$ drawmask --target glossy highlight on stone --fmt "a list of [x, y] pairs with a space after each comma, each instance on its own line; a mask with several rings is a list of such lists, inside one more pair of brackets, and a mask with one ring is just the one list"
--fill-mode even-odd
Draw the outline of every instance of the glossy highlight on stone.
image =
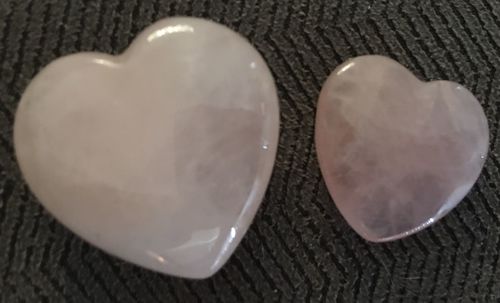
[[489, 135], [487, 120], [480, 104], [468, 90], [456, 83], [447, 81], [421, 82], [404, 67], [395, 61], [381, 56], [363, 56], [352, 59], [338, 67], [330, 76], [322, 88], [317, 109], [315, 138], [320, 167], [328, 189], [339, 210], [356, 232], [369, 241], [380, 242], [398, 239], [414, 233], [439, 220], [461, 201], [477, 180], [487, 156]]
[[202, 278], [212, 275], [225, 263], [247, 230], [262, 200], [273, 168], [279, 133], [279, 106], [273, 78], [263, 58], [246, 40], [226, 27], [203, 19], [177, 17], [160, 21], [140, 34], [126, 52], [118, 56], [95, 53], [80, 53], [56, 60], [39, 73], [24, 93], [17, 112], [14, 130], [15, 149], [20, 168], [30, 188], [50, 213], [71, 230], [86, 240], [109, 253], [149, 269], [181, 277]]

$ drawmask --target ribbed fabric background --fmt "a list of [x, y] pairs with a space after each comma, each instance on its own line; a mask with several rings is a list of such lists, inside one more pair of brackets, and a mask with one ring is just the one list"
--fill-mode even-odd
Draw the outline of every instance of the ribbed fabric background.
[[[183, 0], [176, 1], [120, 0], [0, 0], [0, 302], [348, 302], [500, 302], [500, 197], [499, 190], [500, 166], [498, 133], [500, 118], [500, 2], [493, 0], [404, 0], [366, 1], [303, 0], [288, 1], [228, 0]], [[158, 19], [176, 15], [200, 16], [225, 24], [248, 38], [263, 55], [275, 77], [279, 91], [281, 111], [281, 136], [274, 172], [265, 198], [252, 226], [233, 256], [223, 269], [210, 279], [194, 281], [161, 275], [118, 260], [85, 243], [62, 226], [46, 213], [24, 184], [15, 161], [12, 140], [12, 127], [16, 106], [24, 89], [37, 71], [57, 57], [79, 51], [122, 52], [138, 32]], [[490, 123], [491, 149], [485, 170], [471, 193], [456, 209], [434, 226], [404, 240], [385, 244], [371, 244], [363, 240], [348, 227], [331, 200], [321, 177], [313, 142], [315, 108], [321, 85], [332, 70], [347, 58], [364, 54], [382, 54], [396, 59], [423, 79], [446, 79], [462, 83], [475, 94], [483, 105]]]

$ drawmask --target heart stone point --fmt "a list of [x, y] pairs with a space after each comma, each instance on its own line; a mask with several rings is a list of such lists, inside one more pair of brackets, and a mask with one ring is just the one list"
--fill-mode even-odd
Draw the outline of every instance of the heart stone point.
[[261, 55], [241, 36], [225, 27], [209, 21], [193, 18], [170, 18], [158, 22], [140, 34], [126, 52], [116, 57], [97, 53], [81, 53], [61, 58], [50, 64], [34, 78], [23, 95], [17, 111], [14, 129], [15, 150], [21, 170], [31, 190], [50, 213], [71, 230], [89, 242], [115, 256], [155, 271], [188, 278], [205, 278], [215, 273], [229, 258], [247, 230], [263, 198], [273, 168], [279, 133], [279, 106], [273, 78]]
[[398, 239], [414, 233], [439, 220], [462, 200], [477, 180], [485, 161], [488, 149], [489, 134], [487, 120], [481, 105], [471, 93], [459, 84], [447, 81], [422, 82], [396, 61], [382, 56], [363, 56], [352, 59], [338, 67], [329, 77], [321, 90], [317, 109], [315, 138], [320, 167], [328, 189], [340, 212], [357, 233], [369, 241], [380, 242]]

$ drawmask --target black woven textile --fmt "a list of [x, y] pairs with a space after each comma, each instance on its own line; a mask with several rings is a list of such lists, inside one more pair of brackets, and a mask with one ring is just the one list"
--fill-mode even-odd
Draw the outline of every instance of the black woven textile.
[[[500, 302], [500, 200], [499, 187], [500, 151], [498, 134], [500, 118], [500, 2], [495, 0], [389, 0], [381, 1], [297, 0], [291, 1], [229, 0], [0, 0], [0, 302], [313, 302]], [[15, 161], [12, 139], [12, 125], [18, 100], [29, 81], [43, 66], [59, 56], [80, 51], [122, 52], [138, 32], [158, 19], [175, 15], [186, 15], [208, 18], [226, 25], [246, 36], [265, 57], [277, 82], [281, 109], [281, 135], [274, 172], [265, 198], [252, 226], [229, 262], [213, 278], [196, 281], [175, 278], [155, 273], [118, 260], [85, 243], [66, 229], [45, 212], [23, 182]], [[321, 85], [332, 70], [347, 58], [364, 54], [382, 54], [398, 60], [422, 79], [445, 79], [462, 83], [476, 95], [484, 107], [490, 124], [491, 150], [485, 169], [474, 189], [456, 209], [434, 226], [406, 239], [386, 244], [371, 244], [361, 239], [344, 221], [329, 196], [319, 171], [313, 140], [315, 108]]]

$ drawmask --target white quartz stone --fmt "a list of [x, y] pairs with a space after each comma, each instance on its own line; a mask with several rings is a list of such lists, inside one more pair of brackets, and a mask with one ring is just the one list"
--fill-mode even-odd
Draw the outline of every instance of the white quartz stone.
[[38, 74], [24, 93], [17, 112], [14, 133], [17, 158], [27, 183], [46, 209], [68, 228], [89, 242], [111, 254], [149, 269], [182, 277], [203, 278], [212, 275], [225, 263], [247, 230], [264, 195], [273, 167], [279, 132], [279, 111], [276, 91], [271, 73], [259, 53], [242, 37], [225, 27], [211, 22], [193, 18], [170, 18], [156, 23], [141, 34], [126, 52], [116, 57], [97, 53], [82, 53], [58, 59]]
[[468, 90], [456, 83], [445, 81], [421, 82], [404, 67], [391, 59], [379, 56], [364, 56], [350, 60], [337, 68], [324, 84], [319, 99], [316, 120], [316, 146], [321, 169], [329, 191], [341, 213], [352, 227], [363, 237], [371, 241], [389, 241], [415, 233], [440, 219], [461, 201], [474, 184], [482, 169], [488, 149], [488, 129], [487, 120], [480, 104]]

